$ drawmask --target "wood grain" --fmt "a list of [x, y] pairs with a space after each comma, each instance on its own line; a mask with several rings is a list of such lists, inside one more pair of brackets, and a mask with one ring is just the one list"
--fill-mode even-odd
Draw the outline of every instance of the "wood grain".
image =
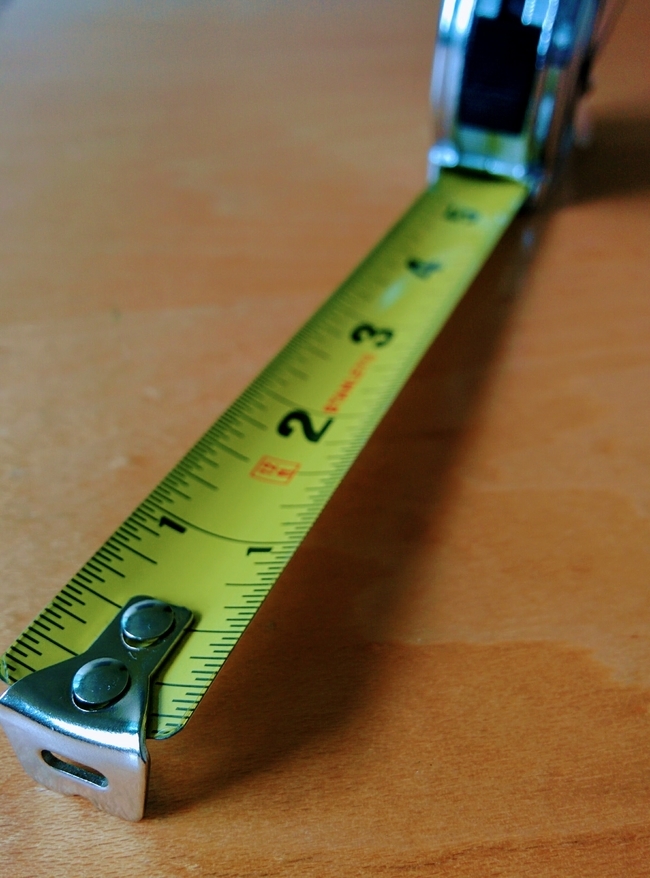
[[[231, 876], [646, 876], [650, 859], [650, 649], [649, 448], [650, 110], [648, 55], [650, 23], [643, 0], [629, 0], [596, 72], [593, 146], [574, 157], [553, 205], [541, 215], [517, 220], [269, 597], [186, 730], [173, 740], [151, 744], [153, 767], [147, 818], [134, 826], [42, 789], [23, 775], [4, 737], [0, 739], [0, 875], [21, 878], [98, 875]], [[299, 3], [156, 3], [17, 0], [0, 11], [0, 228], [0, 648], [8, 644], [378, 239], [421, 189], [429, 131], [427, 86], [436, 12], [425, 0]]]

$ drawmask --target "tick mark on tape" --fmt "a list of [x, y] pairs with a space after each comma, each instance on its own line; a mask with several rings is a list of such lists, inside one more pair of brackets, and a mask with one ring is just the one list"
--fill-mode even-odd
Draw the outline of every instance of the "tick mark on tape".
[[159, 523], [160, 527], [166, 526], [176, 531], [181, 534], [186, 532], [187, 528], [175, 521], [171, 519], [166, 516], [161, 516]]

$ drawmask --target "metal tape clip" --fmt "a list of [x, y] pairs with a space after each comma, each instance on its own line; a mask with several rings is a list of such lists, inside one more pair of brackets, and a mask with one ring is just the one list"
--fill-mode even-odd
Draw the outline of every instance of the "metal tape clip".
[[39, 783], [57, 792], [84, 796], [100, 808], [128, 820], [140, 820], [144, 814], [149, 764], [145, 740], [145, 730], [151, 678], [176, 645], [192, 619], [189, 609], [146, 597], [136, 597], [129, 601], [85, 653], [31, 674], [12, 685], [0, 698], [0, 721], [24, 769]]
[[525, 182], [535, 199], [543, 193], [560, 161], [574, 141], [573, 124], [577, 103], [588, 89], [591, 63], [601, 44], [608, 3], [601, 0], [443, 0], [432, 75], [431, 97], [435, 120], [436, 140], [429, 153], [429, 180], [435, 183], [441, 167], [459, 167]]

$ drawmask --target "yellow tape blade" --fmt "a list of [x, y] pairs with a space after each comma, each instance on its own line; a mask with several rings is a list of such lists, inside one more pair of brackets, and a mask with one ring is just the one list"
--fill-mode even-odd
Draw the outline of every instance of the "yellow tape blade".
[[332, 296], [23, 633], [0, 659], [0, 676], [8, 683], [86, 650], [130, 597], [145, 594], [192, 609], [195, 617], [191, 631], [155, 681], [148, 728], [149, 737], [166, 738], [182, 729], [264, 598], [528, 194], [521, 184], [446, 172], [435, 186], [425, 192], [347, 281]]

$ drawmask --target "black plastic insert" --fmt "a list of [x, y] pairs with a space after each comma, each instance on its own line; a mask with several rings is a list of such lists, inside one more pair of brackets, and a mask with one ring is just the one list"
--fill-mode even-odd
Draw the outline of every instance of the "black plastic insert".
[[498, 18], [475, 17], [469, 37], [461, 89], [459, 121], [462, 125], [508, 134], [520, 134], [523, 128], [536, 70], [537, 52], [541, 29], [535, 26], [522, 24], [520, 18], [509, 9], [513, 2], [503, 6]]

